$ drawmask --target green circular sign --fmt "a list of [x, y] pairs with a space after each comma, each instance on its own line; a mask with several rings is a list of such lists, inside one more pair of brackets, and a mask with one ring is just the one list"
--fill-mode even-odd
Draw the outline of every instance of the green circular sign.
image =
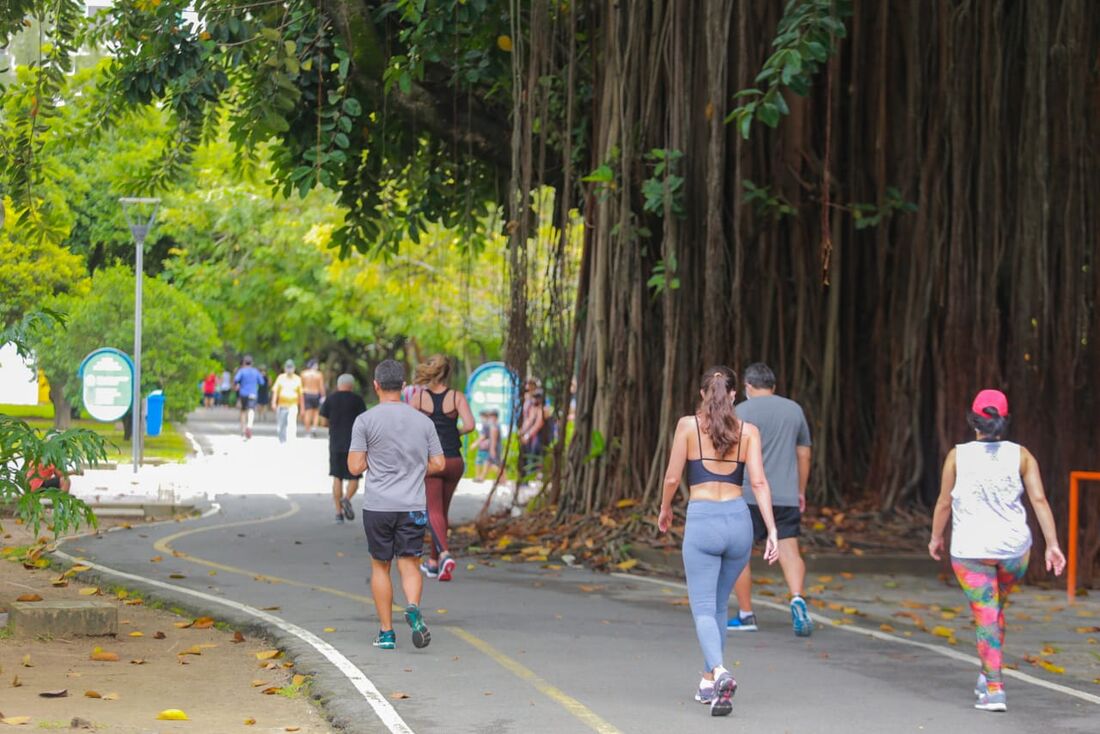
[[105, 422], [117, 421], [129, 411], [132, 405], [134, 385], [134, 366], [129, 356], [115, 349], [103, 348], [90, 353], [82, 363], [79, 374], [82, 381], [82, 401], [85, 409], [93, 419]]

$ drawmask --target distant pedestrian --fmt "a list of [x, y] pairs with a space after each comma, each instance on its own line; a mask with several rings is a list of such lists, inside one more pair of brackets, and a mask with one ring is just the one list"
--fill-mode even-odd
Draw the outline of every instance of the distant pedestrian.
[[491, 469], [494, 481], [500, 476], [502, 469], [502, 436], [499, 423], [499, 412], [495, 409], [486, 409], [479, 414], [482, 419], [477, 449], [475, 482], [483, 482]]
[[519, 429], [520, 453], [520, 463], [516, 486], [516, 496], [518, 499], [520, 487], [536, 476], [542, 467], [546, 421], [544, 392], [535, 380], [528, 379], [528, 390], [523, 406], [522, 420]]
[[257, 416], [260, 422], [264, 422], [270, 409], [271, 390], [271, 386], [274, 379], [266, 365], [261, 364], [258, 369], [263, 378], [263, 380], [260, 385], [257, 401]]
[[[329, 429], [329, 473], [332, 478], [332, 491], [337, 523], [342, 523], [346, 520], [354, 520], [355, 515], [350, 501], [357, 491], [362, 474], [352, 474], [348, 468], [348, 456], [353, 426], [357, 417], [366, 411], [366, 406], [362, 397], [355, 390], [355, 378], [349, 374], [341, 374], [337, 380], [337, 391], [328, 397], [320, 407], [320, 417], [327, 421]], [[347, 485], [345, 492], [344, 485], [345, 481]]]
[[222, 372], [219, 384], [216, 402], [219, 405], [229, 405], [232, 382], [232, 373], [227, 369]]
[[[794, 634], [803, 637], [812, 635], [813, 625], [803, 593], [805, 566], [799, 547], [802, 513], [805, 509], [806, 493], [811, 464], [811, 435], [803, 410], [796, 402], [775, 394], [776, 382], [774, 373], [765, 363], [753, 363], [745, 369], [744, 387], [748, 400], [738, 406], [738, 416], [757, 427], [761, 437], [764, 469], [770, 487], [774, 521], [778, 530], [779, 560], [790, 594], [789, 606]], [[752, 584], [750, 568], [747, 564], [735, 586], [739, 613], [728, 621], [729, 630], [754, 631], [758, 627], [752, 604]], [[753, 493], [750, 475], [745, 484], [745, 496], [753, 521], [755, 543], [765, 541], [766, 529]]]
[[1005, 633], [1005, 612], [1011, 587], [1022, 580], [1027, 570], [1032, 540], [1022, 496], [1025, 490], [1045, 540], [1045, 566], [1059, 576], [1067, 563], [1059, 546], [1055, 524], [1043, 487], [1039, 466], [1031, 452], [1018, 444], [1005, 440], [1009, 426], [1008, 398], [999, 390], [985, 389], [977, 394], [966, 417], [976, 440], [955, 446], [946, 456], [942, 471], [940, 495], [935, 507], [928, 551], [938, 561], [944, 549], [943, 536], [949, 514], [952, 518], [951, 563], [959, 583], [969, 601], [977, 629], [977, 648], [982, 670], [976, 683], [977, 709], [1002, 712], [1007, 710], [1002, 673], [1002, 651]]
[[373, 386], [380, 403], [360, 416], [354, 421], [347, 468], [352, 475], [366, 473], [362, 514], [371, 560], [371, 590], [381, 627], [373, 645], [383, 649], [393, 649], [397, 643], [392, 624], [393, 589], [390, 575], [392, 562], [395, 557], [407, 603], [404, 616], [410, 627], [413, 645], [418, 648], [428, 646], [431, 637], [419, 607], [424, 582], [418, 568], [428, 523], [424, 480], [426, 473], [437, 473], [445, 469], [445, 459], [435, 427], [428, 417], [400, 400], [406, 370], [400, 363], [388, 358], [375, 367]]
[[272, 388], [272, 399], [271, 406], [276, 412], [277, 427], [279, 442], [283, 443], [296, 439], [298, 415], [303, 403], [303, 393], [301, 377], [295, 373], [295, 363], [291, 360], [287, 360], [284, 365], [284, 372], [278, 376]]
[[736, 372], [725, 366], [708, 369], [701, 380], [701, 402], [695, 414], [682, 417], [678, 422], [665, 475], [658, 524], [660, 532], [668, 532], [673, 521], [672, 500], [680, 486], [686, 466], [689, 499], [682, 551], [690, 606], [706, 666], [694, 700], [710, 705], [711, 716], [724, 716], [732, 713], [731, 699], [738, 686], [723, 661], [729, 598], [734, 582], [748, 562], [752, 544], [753, 524], [741, 491], [745, 468], [749, 469], [752, 485], [768, 534], [763, 558], [773, 564], [778, 556], [777, 533], [771, 510], [770, 491], [762, 460], [760, 434], [752, 424], [740, 419], [733, 406], [737, 383]]
[[304, 427], [311, 437], [315, 437], [320, 407], [326, 396], [324, 373], [319, 369], [319, 362], [315, 359], [310, 359], [307, 363], [307, 368], [302, 372], [301, 376], [304, 394], [304, 404], [303, 419]]
[[202, 390], [203, 388], [203, 401], [204, 407], [209, 408], [214, 407], [217, 393], [218, 378], [215, 372], [210, 372], [203, 381]]
[[429, 416], [436, 430], [445, 458], [444, 468], [438, 472], [430, 472], [425, 480], [427, 504], [432, 541], [431, 557], [420, 567], [427, 576], [444, 582], [451, 581], [456, 564], [449, 551], [448, 534], [449, 530], [448, 517], [451, 501], [465, 470], [462, 454], [461, 436], [472, 431], [476, 428], [471, 410], [464, 394], [449, 387], [452, 369], [448, 358], [438, 353], [416, 368], [415, 382], [419, 389], [414, 398], [414, 407]]
[[262, 372], [253, 366], [253, 358], [249, 355], [245, 355], [241, 366], [233, 378], [234, 386], [237, 391], [240, 411], [240, 421], [242, 434], [246, 440], [251, 439], [256, 409], [260, 392], [260, 387], [267, 381]]

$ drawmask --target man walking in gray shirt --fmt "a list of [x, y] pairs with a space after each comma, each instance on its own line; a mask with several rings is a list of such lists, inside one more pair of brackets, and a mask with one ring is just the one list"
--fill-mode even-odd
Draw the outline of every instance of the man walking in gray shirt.
[[[806, 491], [811, 463], [811, 437], [803, 410], [796, 402], [775, 394], [776, 379], [772, 370], [764, 363], [755, 363], [747, 367], [744, 374], [745, 390], [748, 400], [737, 406], [737, 416], [758, 428], [761, 437], [764, 471], [772, 490], [772, 505], [779, 541], [779, 560], [791, 595], [790, 608], [795, 635], [804, 637], [812, 634], [813, 624], [802, 596], [805, 573], [805, 567], [798, 545], [802, 512], [805, 508]], [[747, 564], [734, 586], [740, 613], [728, 621], [728, 630], [752, 631], [758, 629], [752, 608], [750, 568]], [[756, 543], [766, 538], [766, 529], [752, 493], [750, 479], [747, 472], [742, 492], [752, 515]]]
[[380, 404], [355, 418], [347, 462], [351, 475], [366, 473], [362, 516], [372, 562], [371, 589], [380, 623], [380, 630], [373, 644], [381, 649], [395, 649], [396, 639], [392, 624], [393, 588], [391, 578], [391, 564], [395, 556], [407, 604], [404, 616], [412, 631], [412, 642], [417, 649], [427, 646], [431, 638], [419, 607], [423, 584], [419, 566], [428, 522], [424, 480], [427, 472], [441, 472], [444, 467], [444, 456], [434, 425], [427, 416], [401, 401], [401, 392], [405, 383], [405, 367], [388, 358], [375, 367], [373, 386]]

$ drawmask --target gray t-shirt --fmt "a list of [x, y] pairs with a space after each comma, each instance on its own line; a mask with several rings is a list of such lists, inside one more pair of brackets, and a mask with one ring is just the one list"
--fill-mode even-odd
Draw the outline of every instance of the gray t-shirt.
[[384, 402], [359, 415], [354, 422], [349, 452], [367, 452], [368, 469], [365, 476], [363, 510], [390, 512], [423, 511], [426, 506], [424, 482], [428, 457], [442, 455], [442, 449], [433, 423], [426, 415], [404, 403]]
[[[799, 506], [797, 446], [812, 446], [809, 428], [802, 409], [795, 401], [776, 395], [765, 395], [749, 399], [736, 406], [737, 417], [756, 426], [760, 432], [764, 469], [771, 491], [773, 506]], [[749, 473], [746, 469], [743, 491], [744, 499], [751, 504], [757, 503], [751, 489]]]

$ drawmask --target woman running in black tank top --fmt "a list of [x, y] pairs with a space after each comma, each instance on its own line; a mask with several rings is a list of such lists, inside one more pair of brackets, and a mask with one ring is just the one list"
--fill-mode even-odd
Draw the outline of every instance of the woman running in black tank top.
[[462, 454], [461, 436], [474, 430], [476, 426], [471, 411], [464, 395], [449, 388], [448, 384], [451, 373], [450, 361], [442, 355], [434, 355], [425, 363], [417, 367], [414, 383], [421, 388], [415, 394], [412, 405], [429, 416], [435, 426], [445, 456], [445, 467], [441, 473], [425, 476], [426, 499], [432, 540], [430, 559], [420, 567], [429, 578], [437, 578], [441, 581], [451, 581], [456, 564], [448, 551], [448, 515], [451, 501], [465, 470]]

